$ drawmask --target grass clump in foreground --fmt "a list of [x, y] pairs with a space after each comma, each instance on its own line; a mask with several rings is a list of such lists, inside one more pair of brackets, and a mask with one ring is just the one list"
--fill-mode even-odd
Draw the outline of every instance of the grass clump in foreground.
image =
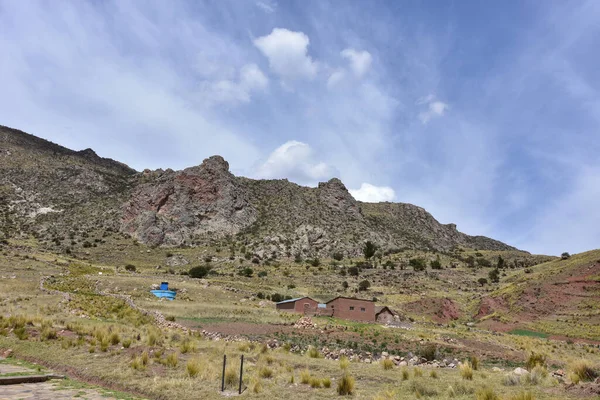
[[500, 398], [493, 389], [488, 387], [486, 387], [479, 389], [476, 393], [476, 399], [479, 400], [500, 400]]
[[469, 361], [465, 362], [466, 363], [461, 364], [459, 369], [461, 377], [466, 380], [472, 380], [473, 378], [473, 369]]
[[350, 375], [351, 374], [345, 373], [339, 381], [338, 380], [337, 393], [340, 395], [346, 396], [347, 395], [352, 395], [354, 391], [355, 387], [355, 379]]
[[582, 359], [572, 362], [569, 366], [569, 378], [572, 382], [577, 384], [581, 381], [587, 382], [593, 380], [599, 376], [599, 374], [587, 360]]
[[390, 370], [393, 368], [394, 364], [392, 360], [390, 359], [383, 359], [381, 363], [384, 370]]

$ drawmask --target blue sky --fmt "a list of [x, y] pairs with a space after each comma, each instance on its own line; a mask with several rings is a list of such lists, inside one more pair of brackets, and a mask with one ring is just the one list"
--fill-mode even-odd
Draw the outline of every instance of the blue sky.
[[75, 149], [94, 148], [100, 155], [122, 161], [137, 169], [180, 168], [195, 165], [214, 153], [225, 156], [235, 174], [258, 178], [286, 178], [308, 186], [339, 176], [357, 199], [369, 201], [401, 201], [421, 205], [443, 223], [454, 222], [465, 233], [491, 236], [531, 252], [551, 254], [573, 253], [600, 247], [600, 37], [600, 1], [515, 1], [489, 2], [272, 0], [43, 2], [0, 0], [0, 124], [18, 128]]

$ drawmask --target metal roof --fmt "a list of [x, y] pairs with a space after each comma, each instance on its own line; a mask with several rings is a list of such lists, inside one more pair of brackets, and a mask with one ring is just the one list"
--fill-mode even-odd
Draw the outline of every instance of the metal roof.
[[299, 297], [301, 298], [296, 298], [282, 301], [275, 304], [281, 304], [285, 303], [294, 302], [300, 300], [304, 298], [307, 298], [305, 297]]

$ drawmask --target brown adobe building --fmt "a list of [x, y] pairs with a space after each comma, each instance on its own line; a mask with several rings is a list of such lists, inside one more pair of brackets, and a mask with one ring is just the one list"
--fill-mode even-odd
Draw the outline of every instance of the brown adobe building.
[[283, 301], [276, 303], [276, 308], [277, 310], [307, 314], [314, 314], [317, 309], [318, 302], [308, 297], [302, 297]]
[[344, 319], [369, 322], [373, 322], [376, 321], [375, 309], [375, 305], [373, 301], [339, 296], [326, 303], [326, 307], [333, 317]]

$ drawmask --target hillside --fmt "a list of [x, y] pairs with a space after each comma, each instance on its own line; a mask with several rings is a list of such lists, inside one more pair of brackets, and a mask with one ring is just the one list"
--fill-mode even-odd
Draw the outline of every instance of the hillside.
[[486, 250], [515, 250], [510, 246], [489, 238], [463, 234], [452, 224], [442, 225], [424, 209], [410, 204], [394, 203], [363, 203], [355, 200], [340, 180], [332, 179], [313, 188], [299, 186], [286, 180], [256, 180], [235, 176], [229, 172], [229, 164], [219, 156], [210, 157], [200, 165], [179, 171], [163, 170], [137, 172], [119, 162], [99, 157], [93, 150], [73, 151], [20, 131], [0, 126], [0, 195], [2, 199], [0, 234], [7, 237], [33, 234], [50, 246], [66, 251], [95, 231], [104, 232], [118, 231], [150, 246], [191, 246], [209, 243], [216, 238], [242, 243], [258, 257], [329, 256], [334, 252], [357, 256], [366, 239], [376, 243], [383, 253], [409, 249], [433, 250], [446, 252], [458, 247]]

